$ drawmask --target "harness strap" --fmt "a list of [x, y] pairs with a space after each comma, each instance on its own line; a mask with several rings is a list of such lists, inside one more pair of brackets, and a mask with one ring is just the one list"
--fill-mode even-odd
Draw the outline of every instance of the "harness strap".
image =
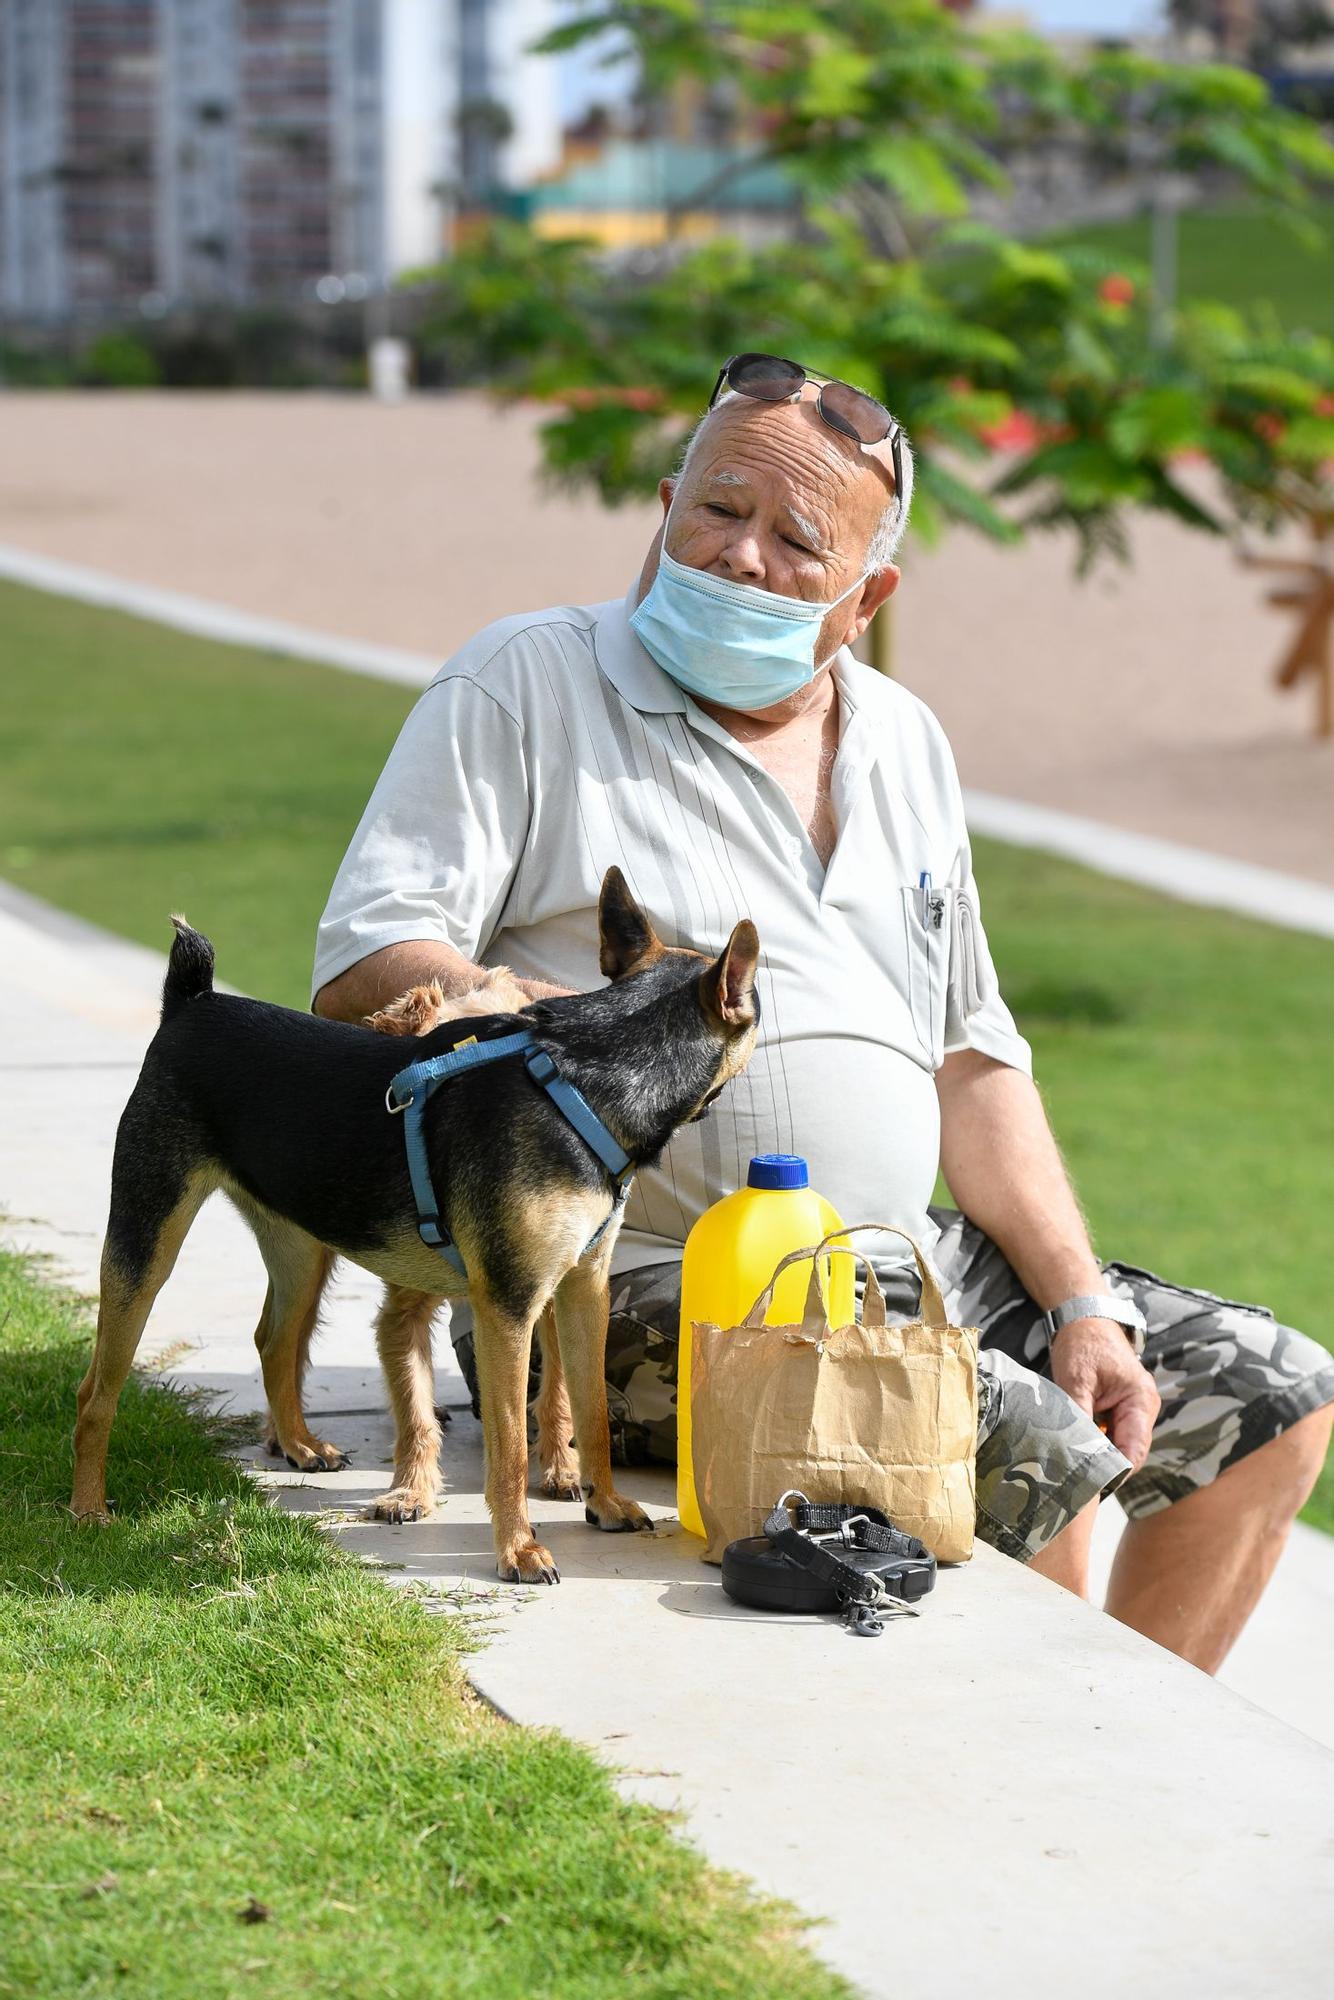
[[631, 1157], [618, 1143], [578, 1089], [563, 1078], [551, 1056], [544, 1050], [536, 1049], [524, 1059], [528, 1073], [543, 1089], [579, 1135], [596, 1155], [611, 1177], [615, 1191], [619, 1198], [621, 1181], [632, 1164]]
[[562, 1076], [550, 1054], [536, 1046], [532, 1033], [526, 1030], [484, 1041], [469, 1039], [442, 1054], [408, 1066], [394, 1076], [386, 1092], [386, 1108], [391, 1115], [402, 1114], [408, 1169], [418, 1213], [418, 1233], [428, 1246], [438, 1251], [461, 1277], [468, 1278], [464, 1262], [439, 1212], [426, 1145], [424, 1123], [426, 1104], [437, 1088], [465, 1071], [523, 1053], [526, 1070], [601, 1162], [610, 1177], [615, 1198], [612, 1210], [580, 1254], [585, 1256], [599, 1241], [626, 1204], [633, 1175], [633, 1162], [580, 1092]]

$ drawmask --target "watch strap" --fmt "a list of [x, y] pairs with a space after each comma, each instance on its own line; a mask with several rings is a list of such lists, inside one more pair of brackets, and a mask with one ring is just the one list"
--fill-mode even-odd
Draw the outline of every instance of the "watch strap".
[[1050, 1341], [1064, 1326], [1084, 1318], [1102, 1318], [1124, 1326], [1137, 1356], [1143, 1354], [1147, 1322], [1138, 1307], [1130, 1300], [1108, 1293], [1074, 1296], [1044, 1314]]

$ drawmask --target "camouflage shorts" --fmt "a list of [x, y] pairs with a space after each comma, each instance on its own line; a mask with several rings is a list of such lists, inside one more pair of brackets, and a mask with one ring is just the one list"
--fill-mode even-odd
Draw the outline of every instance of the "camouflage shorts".
[[[1102, 1267], [1110, 1289], [1137, 1302], [1148, 1323], [1145, 1357], [1163, 1401], [1147, 1462], [1133, 1476], [1124, 1457], [1046, 1373], [1047, 1342], [1042, 1315], [997, 1247], [954, 1209], [931, 1210], [941, 1233], [932, 1255], [954, 1322], [982, 1329], [977, 1470], [978, 1536], [1023, 1562], [1031, 1559], [1092, 1499], [1114, 1493], [1131, 1519], [1150, 1514], [1195, 1490], [1317, 1408], [1334, 1400], [1334, 1358], [1310, 1338], [1278, 1324], [1269, 1310], [1168, 1283], [1150, 1272], [1112, 1261]], [[606, 1371], [614, 1456], [621, 1462], [674, 1461], [680, 1265], [673, 1260], [613, 1277]], [[876, 1264], [891, 1312], [909, 1315], [916, 1309], [916, 1279], [901, 1266]], [[475, 1395], [470, 1334], [459, 1324], [453, 1334], [460, 1365]]]

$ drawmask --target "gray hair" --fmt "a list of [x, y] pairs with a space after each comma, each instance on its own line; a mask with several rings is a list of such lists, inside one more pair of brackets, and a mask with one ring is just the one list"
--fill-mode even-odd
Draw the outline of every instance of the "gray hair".
[[[867, 546], [865, 561], [869, 574], [879, 574], [893, 561], [907, 528], [914, 484], [914, 456], [907, 432], [900, 431], [900, 448], [904, 490], [889, 499]], [[710, 418], [722, 404], [735, 400], [733, 392], [727, 392], [719, 403], [700, 417], [684, 440], [675, 476], [678, 482], [686, 475], [698, 441]]]

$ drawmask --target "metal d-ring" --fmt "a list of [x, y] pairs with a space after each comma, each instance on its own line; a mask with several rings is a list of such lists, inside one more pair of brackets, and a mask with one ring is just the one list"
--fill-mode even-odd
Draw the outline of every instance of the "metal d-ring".
[[411, 1094], [405, 1102], [399, 1103], [391, 1101], [392, 1083], [385, 1093], [385, 1106], [389, 1115], [398, 1115], [409, 1109], [415, 1100], [415, 1093]]

